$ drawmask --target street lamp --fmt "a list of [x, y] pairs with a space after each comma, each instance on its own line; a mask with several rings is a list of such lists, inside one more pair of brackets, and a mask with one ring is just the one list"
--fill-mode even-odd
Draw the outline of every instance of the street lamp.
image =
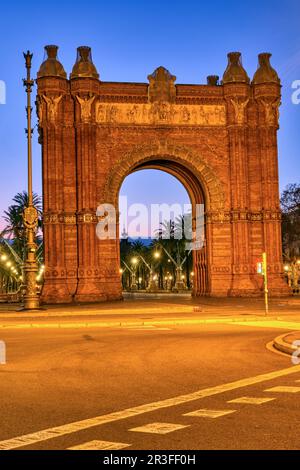
[[138, 259], [137, 257], [133, 257], [131, 260], [131, 261], [133, 268], [132, 273], [131, 290], [137, 290], [138, 286], [137, 287], [136, 276], [136, 267], [138, 263]]
[[32, 108], [31, 105], [31, 96], [32, 88], [34, 85], [34, 80], [31, 79], [31, 66], [32, 54], [28, 51], [24, 54], [27, 77], [23, 81], [27, 95], [27, 105], [26, 109], [27, 115], [27, 128], [25, 131], [27, 135], [27, 147], [28, 169], [28, 206], [24, 209], [23, 216], [23, 220], [26, 231], [26, 259], [24, 267], [25, 288], [24, 303], [24, 310], [34, 310], [39, 309], [40, 305], [38, 292], [36, 283], [36, 279], [38, 270], [38, 266], [36, 258], [36, 252], [35, 235], [38, 223], [38, 213], [33, 203], [32, 176], [32, 140], [31, 117]]

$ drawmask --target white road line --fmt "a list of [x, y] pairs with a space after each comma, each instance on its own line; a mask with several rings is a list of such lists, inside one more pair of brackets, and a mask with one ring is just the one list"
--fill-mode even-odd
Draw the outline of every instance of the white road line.
[[127, 326], [122, 329], [125, 329], [133, 331], [149, 331], [153, 332], [160, 331], [170, 331], [173, 329], [169, 328], [152, 326], [143, 326], [139, 327], [133, 326]]
[[279, 386], [275, 387], [265, 390], [265, 392], [269, 392], [284, 393], [296, 393], [300, 392], [300, 387], [286, 386]]
[[192, 393], [171, 398], [114, 412], [96, 417], [75, 422], [68, 424], [55, 427], [13, 438], [0, 441], [0, 450], [8, 450], [33, 444], [57, 437], [72, 433], [80, 430], [87, 429], [104, 424], [110, 423], [129, 418], [146, 413], [173, 406], [183, 404], [203, 398], [212, 396], [256, 384], [286, 376], [291, 374], [300, 373], [300, 365], [296, 365], [291, 367], [260, 375], [200, 390]]
[[94, 440], [89, 442], [88, 442], [75, 446], [69, 448], [66, 450], [118, 450], [126, 448], [132, 445], [130, 444], [120, 443], [105, 441]]
[[214, 410], [204, 409], [200, 409], [195, 411], [194, 411], [183, 414], [183, 416], [200, 417], [210, 418], [215, 419], [226, 415], [231, 414], [236, 412], [236, 410]]
[[156, 422], [154, 423], [149, 423], [149, 424], [130, 429], [129, 430], [129, 431], [145, 433], [163, 434], [167, 434], [184, 428], [189, 427], [189, 425], [183, 425], [179, 424], [167, 423]]
[[249, 404], [259, 405], [265, 403], [275, 400], [275, 398], [266, 398], [246, 397], [241, 397], [239, 398], [238, 398], [227, 401], [227, 403]]
[[[254, 321], [248, 320], [250, 321], [238, 321], [230, 322], [230, 325], [247, 326], [247, 327], [251, 326], [256, 327], [266, 328], [270, 329], [271, 328], [277, 329], [299, 330], [300, 328], [300, 322], [293, 322], [274, 320], [257, 320], [259, 321], [252, 320]], [[224, 323], [229, 324], [225, 318]]]

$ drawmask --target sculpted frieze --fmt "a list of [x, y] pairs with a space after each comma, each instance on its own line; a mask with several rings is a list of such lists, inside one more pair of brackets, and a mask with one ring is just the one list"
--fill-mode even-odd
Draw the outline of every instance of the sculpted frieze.
[[193, 126], [224, 126], [226, 123], [226, 114], [225, 105], [179, 105], [166, 102], [159, 102], [143, 104], [121, 103], [108, 103], [96, 102], [96, 123], [101, 124], [148, 125], [165, 124]]

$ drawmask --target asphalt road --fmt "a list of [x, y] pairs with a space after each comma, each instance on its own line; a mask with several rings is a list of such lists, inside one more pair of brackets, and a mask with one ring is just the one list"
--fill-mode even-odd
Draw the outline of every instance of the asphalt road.
[[[0, 334], [7, 347], [7, 365], [0, 365], [0, 411], [1, 415], [0, 438], [0, 449], [67, 449], [84, 445], [88, 448], [109, 446], [98, 441], [112, 442], [112, 449], [121, 444], [128, 449], [295, 449], [300, 448], [300, 366], [292, 366], [291, 359], [268, 350], [265, 344], [286, 330], [245, 325], [221, 324], [155, 328], [132, 327], [112, 328], [2, 330]], [[241, 397], [271, 399], [260, 404], [228, 402]], [[299, 387], [285, 391], [265, 391], [276, 386]], [[156, 433], [167, 429], [161, 423], [174, 425], [167, 434]], [[155, 434], [148, 429], [135, 429], [154, 423]], [[204, 409], [210, 411], [200, 412], [196, 416], [184, 414]], [[211, 412], [221, 412], [220, 416], [213, 418]], [[259, 377], [269, 373], [275, 373], [271, 376]]]

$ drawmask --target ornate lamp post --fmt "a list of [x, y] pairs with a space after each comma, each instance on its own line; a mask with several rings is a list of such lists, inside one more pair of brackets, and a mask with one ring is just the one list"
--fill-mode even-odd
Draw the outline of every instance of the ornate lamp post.
[[34, 83], [30, 76], [31, 72], [31, 66], [32, 54], [28, 51], [22, 55], [24, 55], [27, 72], [27, 78], [23, 80], [27, 95], [27, 105], [26, 109], [27, 115], [27, 129], [25, 129], [27, 136], [28, 170], [28, 207], [24, 208], [23, 218], [24, 226], [26, 230], [26, 259], [24, 267], [24, 282], [25, 286], [24, 305], [24, 310], [32, 310], [39, 309], [40, 305], [36, 279], [38, 271], [38, 267], [36, 257], [36, 248], [35, 238], [38, 222], [38, 213], [33, 204], [32, 175], [32, 139], [31, 118], [32, 109], [31, 104], [31, 94]]
[[131, 259], [133, 269], [132, 270], [131, 290], [133, 291], [137, 290], [138, 286], [136, 280], [136, 273], [138, 261], [137, 257], [133, 257], [132, 260]]

